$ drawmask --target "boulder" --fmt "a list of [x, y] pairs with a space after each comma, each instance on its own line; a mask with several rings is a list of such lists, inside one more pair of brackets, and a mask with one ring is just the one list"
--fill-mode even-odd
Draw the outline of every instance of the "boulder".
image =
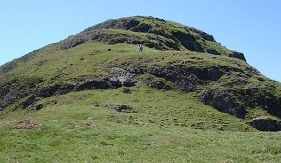
[[131, 87], [135, 86], [135, 81], [128, 79], [126, 80], [125, 80], [122, 82], [121, 82], [124, 87]]
[[131, 89], [127, 87], [124, 87], [123, 89], [123, 93], [131, 93]]
[[281, 131], [281, 121], [270, 119], [272, 118], [262, 117], [258, 117], [250, 121], [250, 125], [255, 128], [261, 131], [273, 131], [271, 132]]

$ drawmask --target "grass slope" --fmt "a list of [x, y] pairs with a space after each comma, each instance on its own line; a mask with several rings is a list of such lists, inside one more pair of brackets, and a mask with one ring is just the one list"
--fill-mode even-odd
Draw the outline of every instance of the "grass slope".
[[[246, 124], [249, 119], [268, 114], [259, 108], [250, 109], [244, 120], [219, 112], [210, 106], [204, 105], [199, 101], [197, 92], [183, 93], [176, 91], [161, 91], [149, 88], [143, 83], [139, 83], [133, 89], [131, 94], [124, 94], [121, 89], [111, 90], [98, 90], [75, 92], [64, 95], [42, 99], [36, 103], [46, 106], [41, 110], [37, 111], [25, 110], [18, 110], [11, 113], [13, 106], [0, 113], [0, 162], [150, 162], [281, 162], [281, 140], [280, 133], [260, 133]], [[281, 85], [265, 77], [244, 61], [226, 56], [229, 51], [218, 44], [213, 42], [205, 42], [223, 54], [218, 56], [207, 53], [192, 52], [188, 50], [178, 51], [161, 51], [145, 47], [144, 52], [139, 55], [136, 51], [136, 45], [122, 44], [109, 45], [101, 42], [90, 41], [66, 50], [59, 49], [60, 43], [49, 45], [7, 65], [4, 72], [3, 67], [0, 71], [0, 86], [10, 83], [17, 83], [23, 86], [38, 84], [42, 86], [58, 82], [67, 82], [83, 77], [100, 77], [109, 76], [109, 67], [163, 65], [180, 64], [190, 67], [225, 67], [241, 71], [232, 72], [221, 77], [219, 81], [207, 83], [199, 86], [199, 89], [212, 89], [221, 87], [238, 89], [249, 88], [264, 88], [280, 98]], [[116, 104], [126, 104], [133, 107], [135, 113], [119, 113], [106, 107], [109, 103]], [[32, 129], [19, 129], [22, 120], [29, 120], [39, 123], [38, 128], [31, 126]], [[246, 80], [246, 84], [232, 84], [238, 77]], [[140, 33], [134, 33], [135, 37], [145, 39], [144, 34]], [[130, 31], [118, 30], [126, 34], [133, 35]], [[178, 23], [168, 22], [178, 28]], [[140, 78], [146, 78], [148, 74], [143, 74]], [[108, 30], [114, 33], [116, 30]]]
[[[219, 113], [212, 108], [201, 104], [192, 93], [184, 94], [172, 91], [157, 91], [138, 84], [131, 94], [124, 94], [121, 89], [104, 91], [100, 90], [77, 92], [45, 99], [38, 103], [44, 103], [46, 107], [39, 111], [25, 111], [7, 112], [0, 117], [0, 162], [189, 162], [265, 162], [278, 162], [281, 158], [281, 141], [280, 133], [263, 133], [250, 128], [242, 121], [226, 114]], [[120, 113], [103, 106], [110, 103], [117, 104], [127, 104], [133, 107], [134, 113]], [[21, 120], [32, 120], [42, 123], [41, 127], [34, 129], [24, 129], [20, 130], [15, 128]], [[89, 122], [94, 125], [89, 127]]]
[[[124, 44], [108, 45], [100, 42], [90, 41], [88, 42], [67, 50], [58, 50], [58, 44], [53, 44], [46, 47], [14, 62], [14, 67], [10, 69], [7, 73], [0, 74], [0, 86], [4, 85], [7, 83], [17, 83], [23, 86], [37, 84], [44, 85], [59, 82], [63, 82], [72, 81], [85, 76], [97, 78], [102, 77], [109, 76], [109, 67], [116, 67], [130, 66], [134, 67], [141, 66], [146, 67], [152, 65], [165, 65], [178, 64], [185, 65], [189, 67], [226, 67], [232, 69], [239, 70], [239, 72], [232, 72], [223, 76], [219, 81], [211, 82], [200, 86], [200, 89], [206, 89], [222, 88], [220, 87], [241, 89], [246, 88], [260, 88], [268, 90], [277, 96], [280, 97], [279, 83], [272, 81], [265, 77], [256, 70], [242, 60], [227, 57], [222, 55], [218, 56], [205, 53], [194, 52], [186, 50], [182, 51], [161, 51], [150, 48], [145, 48], [145, 51], [141, 54], [136, 53], [136, 45]], [[240, 84], [236, 84], [235, 81], [242, 79], [246, 81], [246, 83]], [[264, 112], [260, 112], [263, 115], [268, 115]]]
[[182, 51], [160, 51], [150, 48], [145, 48], [144, 53], [140, 54], [136, 53], [137, 47], [134, 45], [124, 44], [108, 45], [103, 43], [92, 41], [88, 42], [73, 48], [65, 50], [57, 50], [57, 45], [55, 44], [46, 47], [39, 51], [33, 53], [25, 58], [15, 61], [14, 66], [9, 72], [0, 75], [0, 84], [7, 82], [6, 80], [13, 80], [21, 78], [30, 80], [30, 78], [34, 78], [43, 79], [43, 82], [65, 81], [80, 76], [94, 76], [92, 77], [105, 76], [108, 72], [108, 67], [115, 65], [126, 64], [137, 65], [142, 64], [151, 65], [155, 64], [166, 65], [172, 63], [180, 63], [189, 66], [200, 67], [217, 66], [228, 67], [240, 69], [246, 73], [252, 73], [254, 82], [259, 82], [257, 78], [267, 79], [245, 62], [238, 59], [221, 56], [211, 55], [207, 53], [199, 53], [186, 50]]

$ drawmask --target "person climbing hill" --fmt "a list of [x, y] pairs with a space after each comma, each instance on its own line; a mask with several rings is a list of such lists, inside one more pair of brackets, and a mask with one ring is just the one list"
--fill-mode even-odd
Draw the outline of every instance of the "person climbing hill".
[[144, 45], [140, 44], [138, 46], [138, 52], [141, 53], [143, 52], [143, 46]]

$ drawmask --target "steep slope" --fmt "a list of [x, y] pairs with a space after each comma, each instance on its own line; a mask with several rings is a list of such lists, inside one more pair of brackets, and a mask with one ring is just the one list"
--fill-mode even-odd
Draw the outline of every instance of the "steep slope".
[[[202, 31], [173, 22], [156, 18], [136, 16], [106, 21], [59, 42], [43, 47], [0, 67], [0, 162], [280, 162], [281, 156], [281, 142], [280, 132], [271, 133], [257, 131], [280, 131], [281, 105], [281, 84], [269, 79], [247, 63], [243, 54], [226, 48], [215, 41], [214, 37]], [[145, 45], [143, 53], [137, 53], [137, 44]]]
[[[39, 110], [47, 106], [38, 104], [45, 98], [80, 91], [98, 89], [116, 89], [121, 87], [148, 86], [154, 89], [163, 91], [174, 90], [185, 93], [186, 95], [193, 94], [197, 101], [201, 101], [202, 106], [209, 105], [220, 111], [241, 119], [246, 125], [250, 120], [263, 116], [271, 118], [264, 122], [258, 121], [262, 125], [250, 124], [260, 130], [269, 130], [276, 131], [280, 130], [281, 107], [280, 84], [265, 77], [247, 63], [243, 54], [226, 48], [215, 41], [214, 37], [202, 31], [173, 22], [151, 17], [142, 17], [138, 16], [107, 21], [87, 29], [78, 34], [56, 43], [35, 51], [21, 58], [1, 66], [0, 71], [0, 84], [1, 88], [0, 101], [0, 110], [34, 109]], [[139, 55], [136, 51], [136, 44], [145, 44], [145, 51]], [[269, 129], [266, 125], [270, 120], [276, 127]]]

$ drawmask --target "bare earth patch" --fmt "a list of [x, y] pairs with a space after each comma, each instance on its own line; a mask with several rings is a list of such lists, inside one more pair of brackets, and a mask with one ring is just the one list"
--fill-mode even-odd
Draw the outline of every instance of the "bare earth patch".
[[92, 117], [88, 117], [85, 121], [85, 125], [91, 128], [96, 128], [97, 126], [94, 122]]
[[28, 119], [20, 121], [19, 121], [15, 127], [15, 129], [20, 130], [34, 130], [39, 128], [43, 126], [43, 123], [39, 121]]

